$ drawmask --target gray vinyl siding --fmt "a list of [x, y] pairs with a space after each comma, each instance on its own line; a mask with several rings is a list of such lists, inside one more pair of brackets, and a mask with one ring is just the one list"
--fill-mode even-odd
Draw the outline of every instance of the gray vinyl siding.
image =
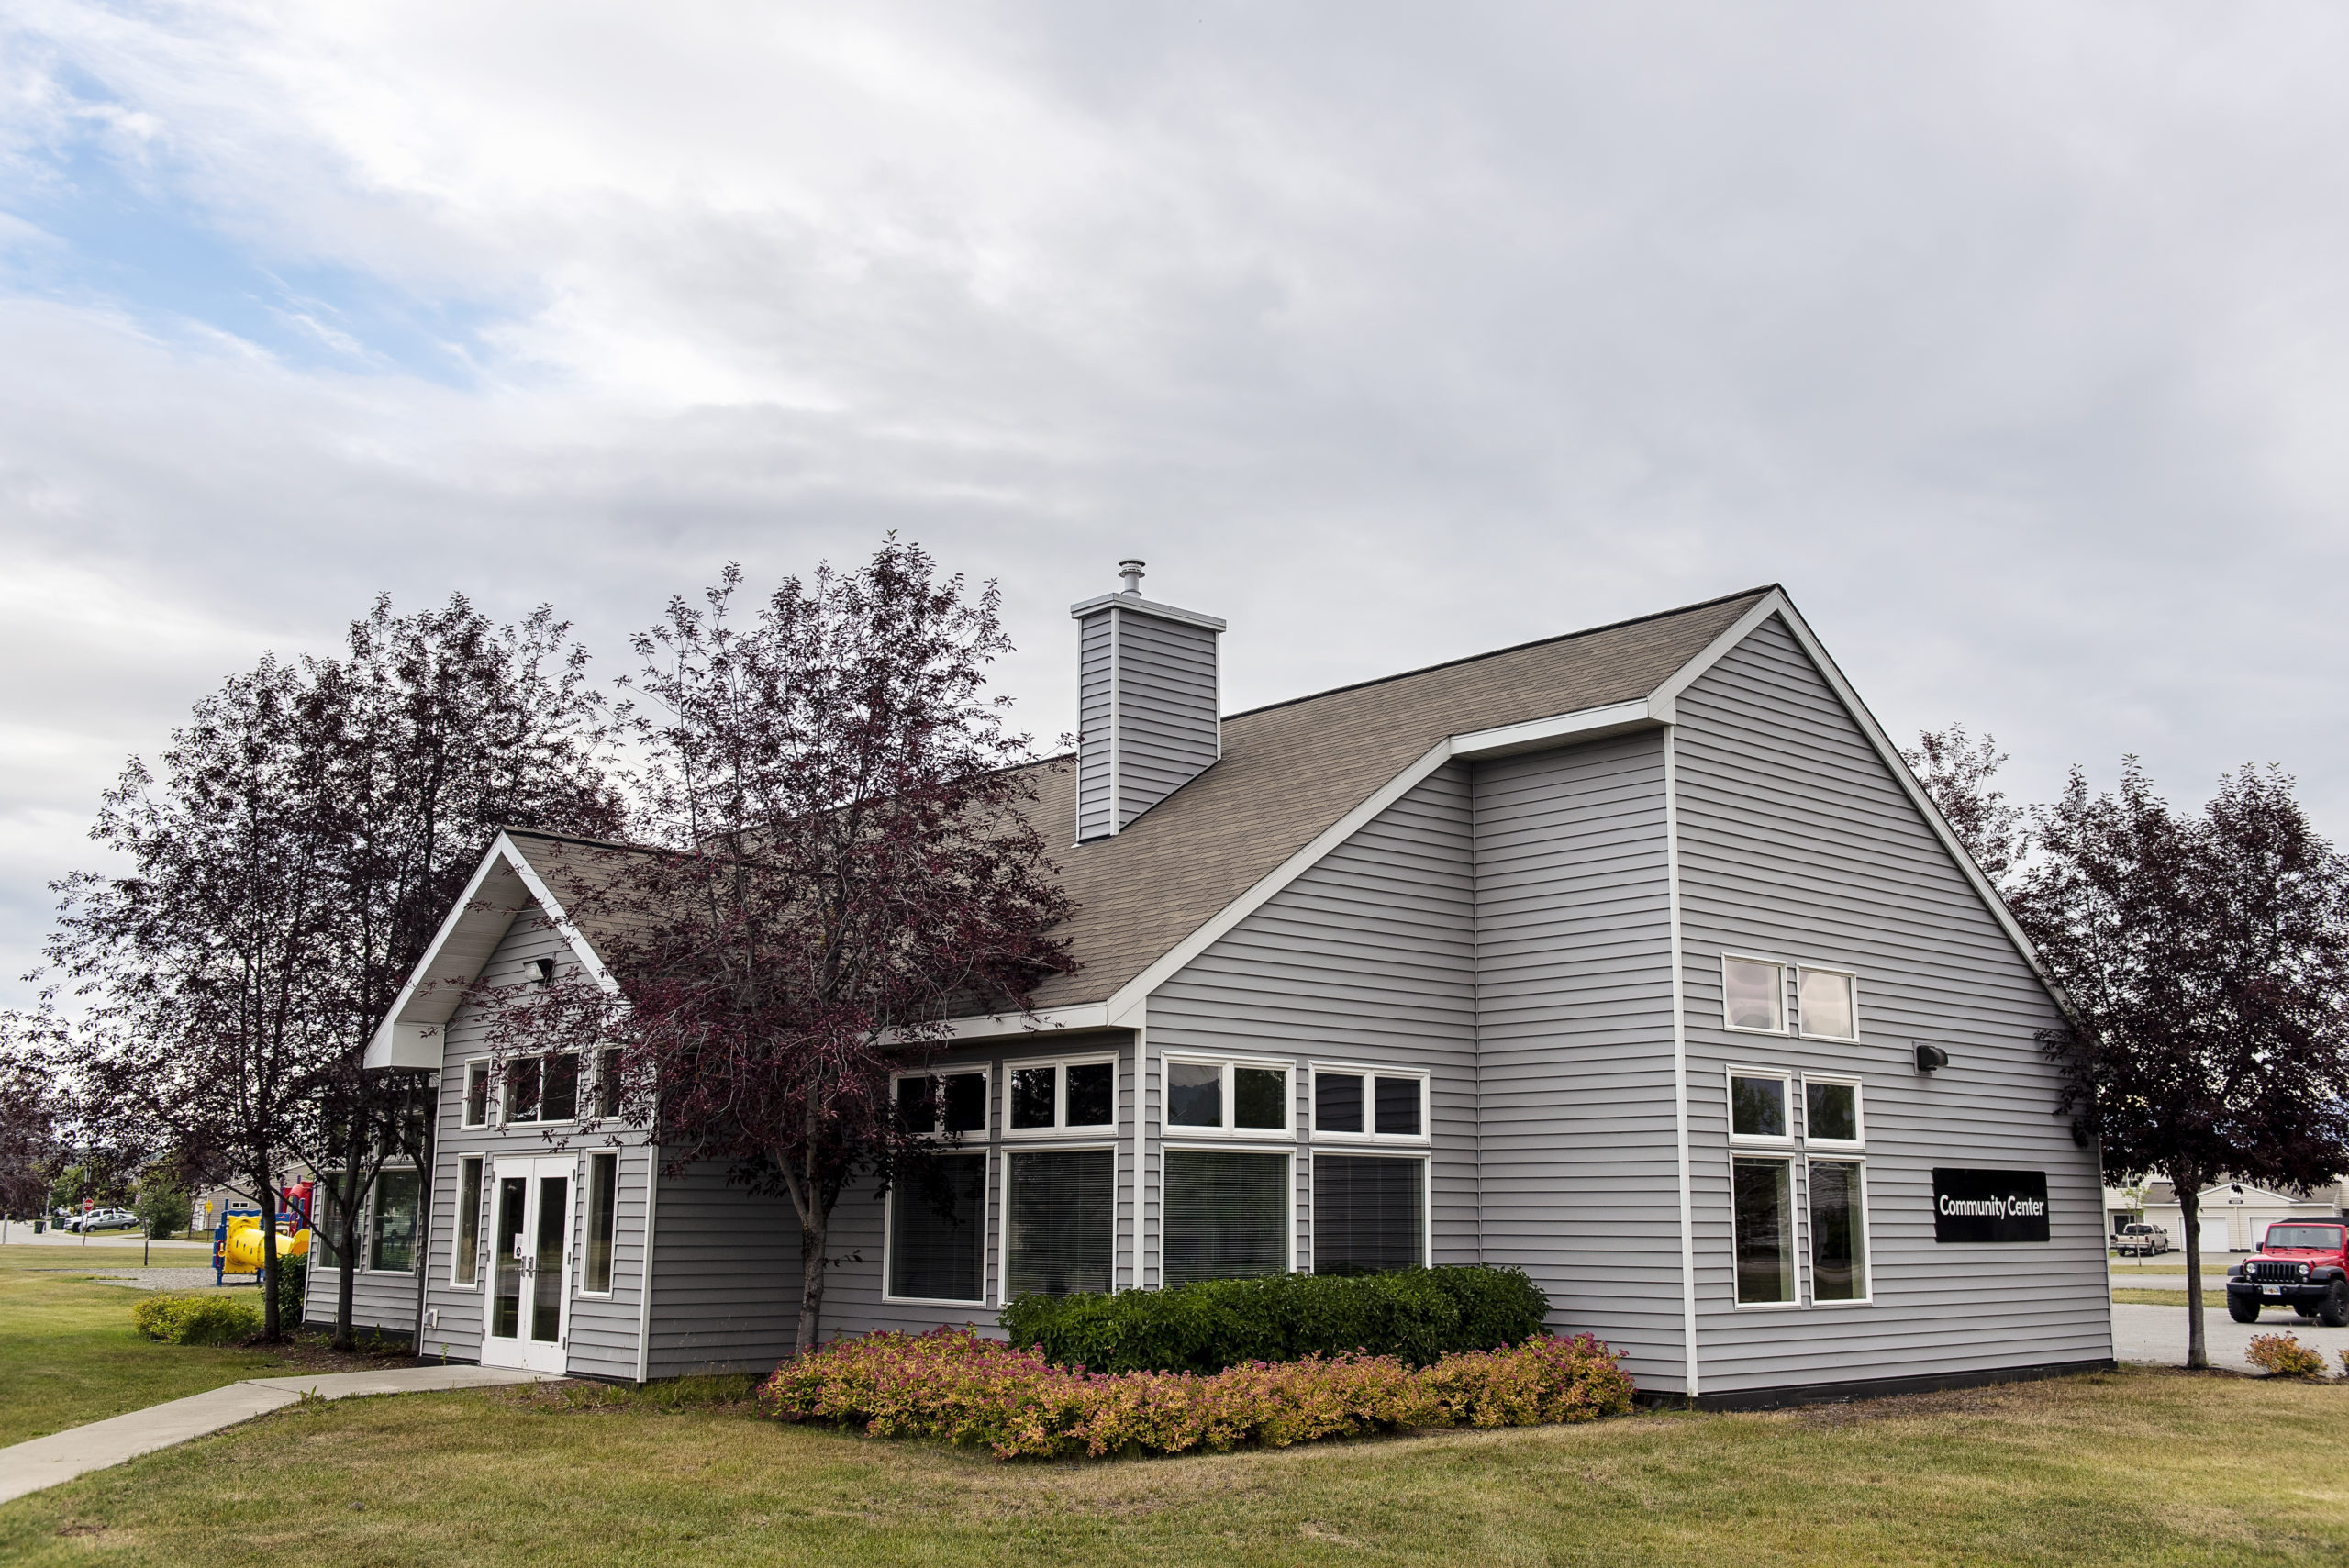
[[1083, 840], [1109, 836], [1116, 827], [1111, 786], [1114, 749], [1112, 697], [1114, 671], [1112, 616], [1105, 610], [1080, 622], [1078, 839]]
[[1118, 624], [1118, 825], [1120, 828], [1216, 761], [1219, 751], [1216, 633], [1205, 628], [1164, 620], [1131, 610], [1114, 611]]
[[1685, 1392], [1686, 1366], [1673, 1052], [1664, 740], [1653, 732], [1481, 763], [1475, 773], [1477, 1020], [1481, 1050], [1483, 1238], [1486, 1262], [1521, 1267], [1551, 1296], [1555, 1328], [1596, 1333], [1620, 1351], [1642, 1388]]
[[[2111, 1355], [2100, 1184], [2095, 1153], [2076, 1148], [2056, 1109], [2057, 1080], [2032, 1037], [2060, 1021], [2051, 999], [1890, 772], [1787, 628], [1769, 620], [1679, 697], [1675, 736], [1702, 1388], [1705, 1393], [2107, 1359]], [[1863, 1082], [1873, 1303], [1740, 1309], [1734, 1304], [1725, 1074], [1730, 1064], [1858, 1074]], [[1730, 1031], [1722, 1024], [1720, 960], [1724, 951], [1858, 971], [1861, 1039], [1856, 1044]], [[2052, 1240], [2044, 1245], [1935, 1246], [1930, 1171], [1937, 1165], [2044, 1170], [2050, 1188]], [[1913, 1042], [1946, 1048], [1953, 1064], [1932, 1076], [1914, 1072]]]
[[653, 1246], [654, 1272], [649, 1375], [655, 1378], [704, 1373], [769, 1370], [794, 1350], [801, 1288], [798, 1221], [788, 1196], [758, 1195], [727, 1181], [724, 1167], [707, 1162], [659, 1180]]
[[[1286, 1148], [1295, 1154], [1297, 1267], [1309, 1270], [1313, 1257], [1309, 1066], [1316, 1060], [1409, 1068], [1430, 1073], [1431, 1262], [1468, 1262], [1479, 1257], [1476, 1208], [1476, 1063], [1468, 775], [1456, 764], [1440, 769], [1241, 922], [1151, 995], [1148, 1006], [1147, 1127], [1152, 1142], [1145, 1180], [1144, 1284], [1158, 1284], [1160, 1064], [1169, 1051], [1282, 1057], [1294, 1061], [1293, 1141], [1232, 1140], [1231, 1148]], [[1334, 1152], [1403, 1153], [1405, 1146], [1348, 1144]]]

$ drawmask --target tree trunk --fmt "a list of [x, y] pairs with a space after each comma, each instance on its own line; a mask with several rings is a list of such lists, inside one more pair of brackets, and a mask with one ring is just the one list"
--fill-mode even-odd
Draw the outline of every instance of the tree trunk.
[[2209, 1368], [2205, 1333], [2199, 1219], [2199, 1195], [2188, 1182], [2173, 1181], [2180, 1201], [2184, 1247], [2186, 1255], [2188, 1330], [2188, 1368], [2200, 1370]]
[[803, 1216], [800, 1230], [803, 1284], [795, 1350], [797, 1355], [806, 1355], [817, 1348], [827, 1275], [826, 1250], [829, 1213], [829, 1208], [818, 1209], [812, 1221]]
[[263, 1259], [261, 1284], [262, 1291], [263, 1340], [273, 1344], [283, 1338], [277, 1291], [278, 1264], [275, 1192], [269, 1173], [265, 1169], [257, 1175], [256, 1188], [259, 1194]]

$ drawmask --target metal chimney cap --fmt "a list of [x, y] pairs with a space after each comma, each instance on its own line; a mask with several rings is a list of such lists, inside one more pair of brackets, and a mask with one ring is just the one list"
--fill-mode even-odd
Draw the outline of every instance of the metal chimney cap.
[[1122, 592], [1139, 596], [1145, 562], [1139, 559], [1128, 558], [1119, 562], [1119, 573], [1124, 584]]

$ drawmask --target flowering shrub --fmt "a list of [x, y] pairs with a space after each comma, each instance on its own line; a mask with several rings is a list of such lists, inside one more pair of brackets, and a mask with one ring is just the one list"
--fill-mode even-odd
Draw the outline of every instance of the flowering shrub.
[[152, 1296], [133, 1305], [133, 1326], [146, 1337], [183, 1345], [236, 1344], [259, 1333], [262, 1328], [262, 1314], [252, 1303], [217, 1295], [196, 1296]]
[[1108, 1374], [1052, 1365], [1043, 1356], [958, 1329], [918, 1335], [881, 1331], [841, 1341], [780, 1367], [759, 1391], [762, 1410], [779, 1420], [832, 1422], [883, 1437], [922, 1436], [988, 1449], [997, 1459], [1226, 1451], [1252, 1442], [1275, 1447], [1404, 1427], [1515, 1426], [1591, 1419], [1629, 1410], [1635, 1388], [1615, 1355], [1589, 1336], [1533, 1339], [1513, 1348], [1446, 1355], [1431, 1366], [1414, 1370], [1395, 1357], [1352, 1354], [1237, 1366], [1211, 1374], [1142, 1372]]
[[2325, 1371], [2324, 1362], [2319, 1351], [2299, 1342], [2295, 1335], [2288, 1333], [2254, 1336], [2244, 1352], [2250, 1362], [2273, 1376], [2321, 1376]]

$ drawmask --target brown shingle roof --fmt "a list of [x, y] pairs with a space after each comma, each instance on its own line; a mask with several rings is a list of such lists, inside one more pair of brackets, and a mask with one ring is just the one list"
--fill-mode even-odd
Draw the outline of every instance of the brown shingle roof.
[[1038, 809], [1065, 887], [1080, 907], [1066, 928], [1083, 968], [1041, 985], [1035, 1006], [1052, 1007], [1103, 1001], [1447, 736], [1645, 697], [1771, 590], [1761, 588], [1635, 620], [1558, 637], [1230, 716], [1222, 722], [1222, 758], [1113, 838], [1073, 848], [1075, 778], [1073, 767], [1042, 774]]

